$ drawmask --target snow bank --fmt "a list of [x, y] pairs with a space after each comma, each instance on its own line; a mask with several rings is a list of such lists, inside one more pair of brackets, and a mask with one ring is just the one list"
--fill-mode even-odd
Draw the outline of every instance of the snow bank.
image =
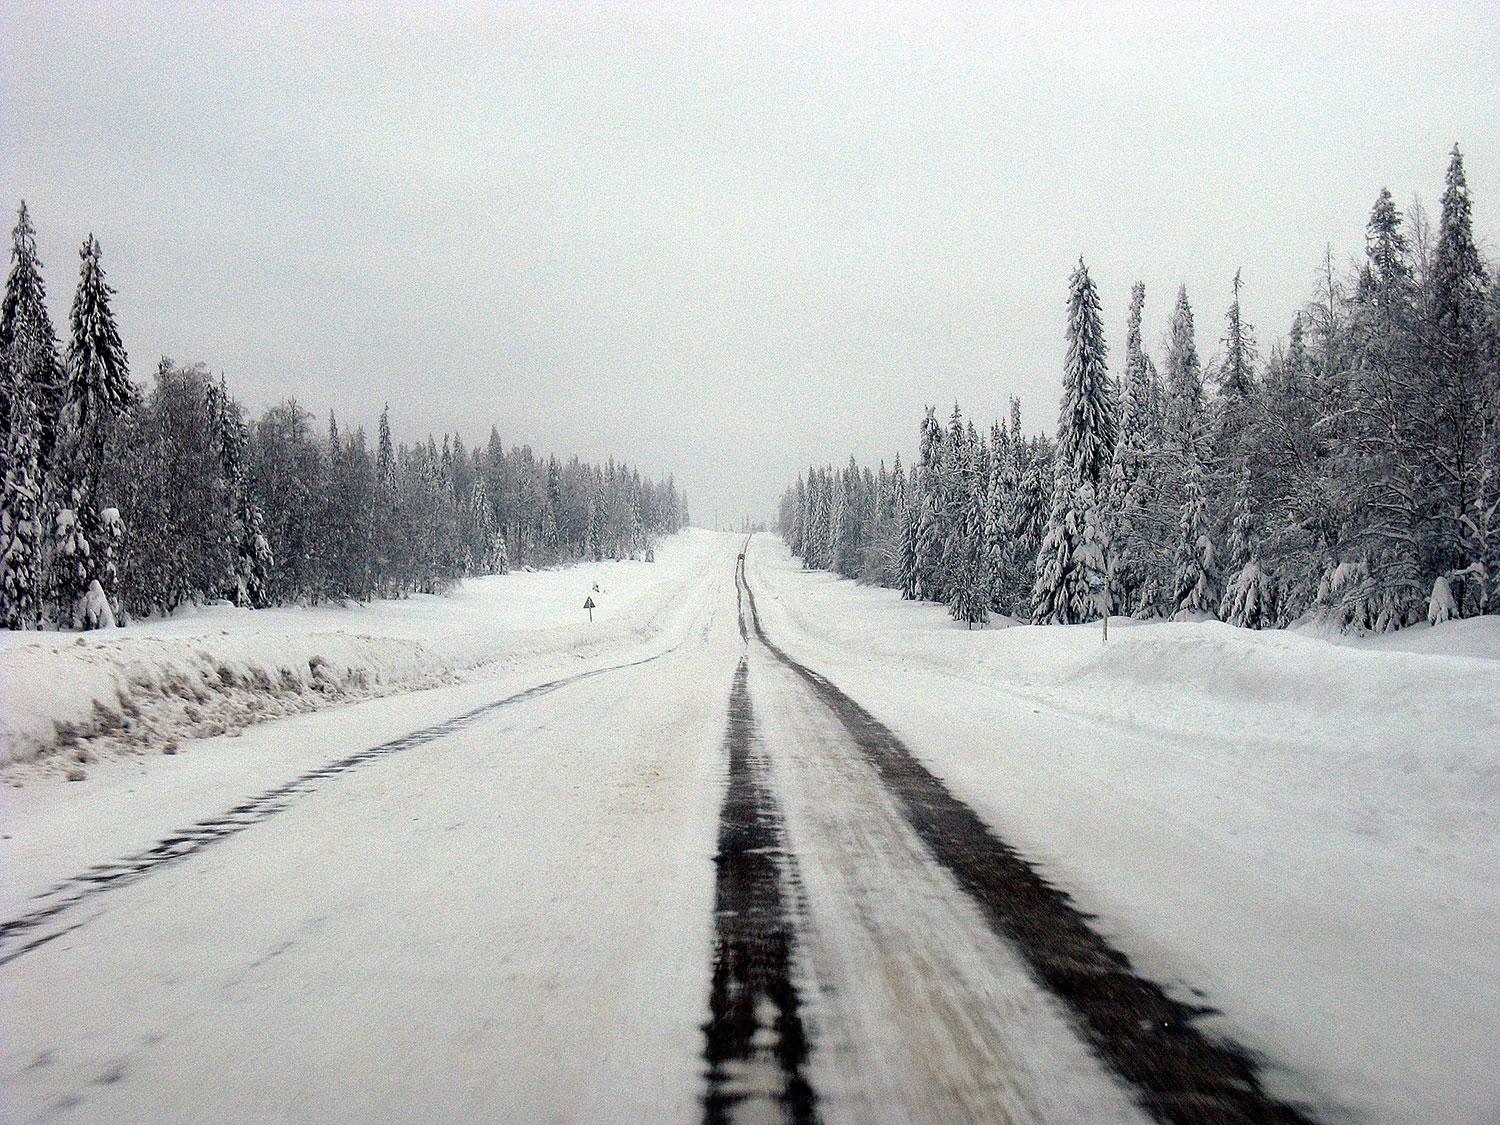
[[[690, 529], [661, 544], [654, 563], [614, 561], [472, 579], [447, 596], [420, 596], [362, 606], [293, 608], [250, 611], [219, 604], [121, 630], [86, 633], [0, 633], [0, 766], [42, 760], [47, 768], [73, 769], [95, 757], [148, 746], [170, 749], [177, 739], [223, 734], [266, 719], [308, 711], [336, 702], [432, 686], [496, 663], [563, 654], [582, 656], [647, 637], [658, 627], [667, 601], [702, 566], [715, 537]], [[597, 603], [592, 624], [582, 606], [589, 595]]]
[[788, 653], [829, 677], [894, 730], [963, 799], [1079, 902], [1137, 966], [1181, 995], [1221, 1010], [1208, 1021], [1263, 1055], [1277, 1092], [1308, 1101], [1327, 1119], [1433, 1122], [1500, 1120], [1500, 749], [1500, 620], [1457, 621], [1373, 639], [1239, 630], [1216, 623], [1138, 623], [1116, 618], [1105, 645], [1099, 626], [962, 628], [941, 607], [902, 602], [897, 594], [802, 571], [779, 542], [757, 536], [747, 566], [766, 630]]

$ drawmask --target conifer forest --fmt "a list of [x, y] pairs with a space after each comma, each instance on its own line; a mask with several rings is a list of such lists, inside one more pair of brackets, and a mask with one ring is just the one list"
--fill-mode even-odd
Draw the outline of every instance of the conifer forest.
[[1173, 296], [1161, 350], [1148, 349], [1145, 286], [1136, 284], [1124, 320], [1124, 347], [1111, 354], [1096, 288], [1082, 259], [1068, 281], [1063, 389], [1055, 434], [1026, 433], [1015, 399], [1007, 416], [981, 429], [955, 405], [945, 418], [928, 408], [912, 465], [812, 467], [782, 494], [778, 523], [804, 565], [900, 590], [905, 598], [945, 603], [956, 621], [983, 625], [993, 613], [1041, 623], [1079, 623], [1117, 614], [1142, 618], [1219, 619], [1251, 629], [1280, 627], [1316, 612], [1344, 629], [1379, 632], [1500, 610], [1500, 279], [1476, 247], [1462, 153], [1454, 146], [1436, 219], [1417, 206], [1404, 213], [1381, 188], [1365, 226], [1365, 258], [1347, 267], [1325, 254], [1317, 289], [1277, 343], [1262, 351], [1240, 308], [1241, 276], [1233, 276], [1213, 351], [1205, 359], [1186, 288]]
[[410, 443], [393, 440], [388, 404], [381, 408], [374, 448], [362, 427], [342, 429], [333, 414], [324, 426], [293, 399], [250, 421], [222, 378], [200, 363], [182, 365], [162, 357], [147, 387], [132, 380], [126, 351], [116, 327], [97, 239], [85, 240], [64, 348], [51, 321], [31, 217], [23, 201], [14, 229], [0, 325], [4, 482], [0, 511], [0, 627], [94, 629], [217, 599], [249, 607], [397, 597], [444, 590], [464, 576], [503, 573], [512, 565], [549, 565], [563, 560], [642, 557], [657, 537], [677, 531], [687, 522], [686, 502], [673, 480], [652, 481], [622, 462], [599, 465], [538, 455], [525, 445], [506, 450], [495, 428], [484, 445], [468, 450], [457, 433]]

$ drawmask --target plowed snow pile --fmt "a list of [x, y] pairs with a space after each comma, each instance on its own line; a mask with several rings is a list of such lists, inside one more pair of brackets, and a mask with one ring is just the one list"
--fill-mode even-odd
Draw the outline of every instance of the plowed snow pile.
[[[660, 545], [655, 562], [613, 561], [471, 579], [447, 596], [422, 595], [361, 606], [326, 606], [250, 611], [219, 604], [120, 629], [81, 634], [0, 632], [0, 766], [30, 763], [28, 770], [77, 770], [93, 758], [141, 749], [170, 749], [177, 740], [226, 733], [269, 718], [308, 711], [337, 702], [441, 684], [480, 668], [553, 655], [583, 655], [644, 638], [657, 626], [667, 599], [702, 565], [713, 537], [690, 529]], [[596, 604], [591, 624], [582, 605], [590, 595]]]

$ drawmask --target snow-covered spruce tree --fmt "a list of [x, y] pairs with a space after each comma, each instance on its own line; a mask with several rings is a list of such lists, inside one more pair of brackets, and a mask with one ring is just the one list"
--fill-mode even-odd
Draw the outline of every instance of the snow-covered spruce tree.
[[1214, 614], [1219, 602], [1216, 586], [1217, 559], [1211, 533], [1202, 467], [1194, 449], [1190, 446], [1186, 454], [1185, 495], [1180, 517], [1178, 541], [1174, 562], [1174, 602], [1176, 616], [1183, 617]]
[[909, 489], [905, 494], [898, 516], [901, 534], [898, 575], [899, 587], [904, 600], [916, 600], [920, 595], [919, 507], [920, 498], [915, 502]]
[[36, 254], [35, 235], [25, 203], [21, 202], [12, 238], [11, 263], [0, 308], [0, 368], [9, 367], [9, 378], [0, 382], [0, 449], [4, 449], [9, 426], [11, 394], [19, 392], [29, 398], [38, 464], [44, 469], [50, 462], [64, 394], [65, 376], [59, 356], [58, 339], [46, 307], [42, 265]]
[[1053, 482], [1053, 461], [1050, 449], [1040, 438], [1026, 444], [1027, 453], [1024, 458], [1012, 531], [1014, 549], [1011, 558], [1013, 569], [1011, 576], [1016, 596], [1011, 612], [1019, 616], [1030, 612], [1038, 565], [1038, 558], [1048, 524], [1051, 502], [1049, 487]]
[[1435, 580], [1428, 604], [1427, 617], [1428, 623], [1435, 626], [1458, 617], [1458, 609], [1450, 584], [1445, 576], [1441, 575]]
[[938, 476], [940, 525], [942, 533], [942, 545], [939, 555], [939, 580], [942, 591], [941, 600], [946, 604], [951, 598], [962, 562], [966, 504], [968, 496], [967, 476], [970, 466], [968, 454], [968, 429], [957, 401], [955, 402], [942, 443], [942, 469]]
[[112, 577], [106, 563], [105, 540], [117, 543], [125, 530], [114, 523], [106, 532], [98, 490], [106, 443], [112, 424], [130, 409], [136, 396], [129, 379], [127, 359], [108, 301], [113, 292], [104, 279], [98, 243], [91, 234], [82, 247], [80, 277], [71, 310], [66, 392], [57, 437], [52, 478], [59, 497], [53, 537], [55, 592], [59, 623], [81, 628], [95, 627], [107, 618], [92, 587], [97, 583], [114, 620], [119, 617], [114, 588], [104, 585]]
[[784, 525], [783, 533], [786, 537], [788, 546], [794, 556], [803, 557], [806, 547], [807, 501], [805, 482], [803, 476], [799, 471], [790, 499], [790, 522]]
[[1486, 612], [1495, 597], [1495, 582], [1482, 532], [1486, 520], [1478, 505], [1484, 490], [1480, 476], [1485, 460], [1486, 425], [1492, 416], [1493, 376], [1484, 363], [1489, 281], [1473, 235], [1471, 203], [1461, 153], [1455, 144], [1447, 171], [1432, 277], [1430, 308], [1431, 369], [1434, 378], [1428, 405], [1428, 446], [1432, 459], [1432, 480], [1438, 512], [1434, 550], [1436, 569], [1460, 580], [1453, 591], [1462, 612]]
[[6, 439], [3, 477], [0, 481], [0, 628], [16, 630], [37, 628], [40, 624], [43, 596], [41, 567], [43, 539], [37, 441], [32, 395], [18, 394], [10, 401], [10, 424]]
[[1019, 401], [1011, 398], [1009, 426], [1001, 428], [1004, 433], [1003, 455], [997, 459], [999, 510], [993, 543], [995, 580], [994, 608], [999, 612], [1019, 618], [1029, 618], [1035, 557], [1047, 516], [1047, 496], [1037, 485], [1039, 479], [1028, 481], [1027, 467], [1033, 460], [1029, 442], [1022, 436]]
[[948, 603], [951, 617], [970, 626], [988, 622], [993, 582], [990, 561], [991, 555], [985, 535], [988, 472], [986, 451], [981, 440], [971, 431], [964, 437], [963, 464], [958, 482], [963, 492], [959, 534], [956, 538], [952, 570], [953, 578]]
[[1032, 595], [1032, 621], [1037, 624], [1070, 624], [1087, 620], [1093, 603], [1088, 574], [1079, 555], [1082, 543], [1083, 527], [1079, 484], [1073, 477], [1071, 467], [1059, 460], [1057, 464], [1051, 513], [1035, 564], [1036, 572]]
[[1226, 314], [1226, 331], [1223, 339], [1224, 355], [1219, 371], [1219, 389], [1222, 405], [1219, 422], [1233, 434], [1241, 432], [1247, 422], [1246, 416], [1255, 387], [1255, 365], [1257, 356], [1254, 332], [1243, 320], [1240, 307], [1241, 271], [1237, 270], [1232, 283], [1233, 300]]
[[832, 538], [832, 502], [830, 474], [825, 470], [815, 470], [810, 473], [811, 490], [809, 523], [810, 527], [809, 553], [803, 562], [811, 569], [826, 569], [831, 558]]
[[942, 582], [943, 564], [942, 555], [946, 534], [943, 520], [941, 483], [944, 470], [943, 435], [933, 407], [928, 407], [922, 421], [919, 446], [918, 477], [917, 577], [916, 598], [926, 600], [942, 600], [945, 593]]
[[826, 554], [826, 568], [838, 574], [843, 574], [842, 567], [844, 560], [851, 549], [851, 522], [845, 485], [841, 475], [829, 467], [829, 514], [828, 518], [829, 536]]
[[1005, 571], [1012, 546], [1009, 524], [1017, 478], [1014, 466], [1015, 454], [1007, 428], [997, 419], [992, 425], [989, 440], [988, 472], [984, 487], [984, 545], [991, 582], [990, 605], [997, 612], [1007, 612], [1005, 589]]
[[131, 531], [129, 577], [120, 595], [129, 614], [170, 613], [182, 605], [225, 595], [233, 574], [237, 510], [225, 472], [226, 458], [221, 439], [221, 388], [201, 364], [179, 367], [163, 356], [150, 391], [128, 419], [112, 427], [104, 477], [108, 494], [125, 514]]
[[1201, 366], [1196, 348], [1193, 316], [1184, 285], [1179, 290], [1171, 319], [1166, 380], [1168, 433], [1176, 449], [1183, 452], [1189, 444], [1196, 442], [1201, 424], [1203, 403]]
[[[399, 503], [396, 454], [389, 421], [389, 402], [382, 407], [378, 425], [372, 533], [376, 563], [381, 576], [379, 588], [382, 597], [400, 596], [406, 592], [405, 541], [398, 533], [397, 516]], [[498, 443], [498, 434], [492, 434], [493, 443]]]
[[1125, 369], [1120, 388], [1120, 403], [1115, 448], [1111, 462], [1112, 491], [1122, 494], [1132, 488], [1144, 470], [1149, 452], [1149, 436], [1148, 431], [1151, 391], [1146, 357], [1143, 349], [1141, 324], [1146, 290], [1142, 281], [1133, 284], [1127, 324]]
[[1422, 438], [1424, 382], [1421, 372], [1416, 288], [1408, 244], [1401, 228], [1401, 217], [1388, 190], [1382, 189], [1367, 224], [1367, 255], [1355, 293], [1351, 322], [1356, 366], [1353, 397], [1355, 450], [1347, 464], [1348, 487], [1357, 497], [1347, 543], [1369, 561], [1369, 580], [1359, 591], [1374, 604], [1344, 615], [1349, 621], [1360, 617], [1380, 629], [1397, 628], [1422, 619], [1430, 586], [1424, 579], [1423, 541], [1426, 536], [1429, 487], [1424, 483]]
[[1125, 372], [1121, 380], [1119, 422], [1108, 481], [1101, 503], [1108, 535], [1117, 553], [1112, 571], [1111, 605], [1116, 611], [1138, 613], [1150, 611], [1140, 600], [1150, 574], [1159, 568], [1158, 552], [1159, 534], [1154, 534], [1150, 519], [1153, 484], [1147, 467], [1157, 455], [1153, 424], [1153, 377], [1143, 348], [1141, 326], [1145, 295], [1144, 284], [1138, 281], [1133, 287], [1127, 323]]
[[271, 572], [274, 567], [274, 556], [264, 532], [264, 516], [252, 490], [248, 448], [248, 430], [239, 406], [228, 393], [227, 387], [221, 386], [217, 399], [216, 427], [224, 474], [234, 512], [231, 571], [226, 592], [236, 605], [253, 608], [264, 608], [269, 604]]
[[1066, 335], [1067, 343], [1063, 396], [1060, 409], [1056, 455], [1060, 463], [1068, 464], [1078, 484], [1087, 483], [1097, 491], [1105, 483], [1118, 432], [1116, 406], [1106, 368], [1107, 347], [1104, 340], [1098, 295], [1081, 258], [1070, 280]]
[[1056, 455], [1056, 486], [1050, 520], [1037, 565], [1037, 577], [1033, 595], [1033, 620], [1066, 624], [1088, 619], [1094, 603], [1088, 573], [1076, 556], [1087, 513], [1078, 506], [1086, 500], [1092, 508], [1107, 477], [1117, 434], [1114, 403], [1106, 370], [1106, 355], [1097, 292], [1081, 259], [1070, 280], [1067, 351]]
[[1114, 550], [1105, 513], [1092, 484], [1084, 482], [1078, 490], [1078, 507], [1082, 514], [1082, 528], [1076, 556], [1078, 565], [1090, 591], [1090, 604], [1085, 613], [1085, 619], [1096, 617], [1106, 619], [1113, 614], [1114, 608], [1112, 596], [1113, 588]]
[[1234, 512], [1228, 546], [1229, 580], [1219, 607], [1219, 617], [1231, 625], [1258, 629], [1275, 625], [1274, 584], [1262, 565], [1251, 500], [1250, 472], [1247, 466], [1239, 475], [1236, 488]]

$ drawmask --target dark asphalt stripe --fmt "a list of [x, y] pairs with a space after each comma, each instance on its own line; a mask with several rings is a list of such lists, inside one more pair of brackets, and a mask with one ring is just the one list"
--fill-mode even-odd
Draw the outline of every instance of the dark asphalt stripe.
[[767, 776], [768, 763], [758, 741], [747, 685], [747, 659], [742, 655], [731, 687], [725, 743], [728, 759], [728, 783], [721, 815], [716, 859], [715, 940], [709, 1019], [703, 1026], [705, 1071], [704, 1122], [730, 1122], [737, 1106], [751, 1104], [762, 1118], [772, 1113], [792, 1122], [816, 1121], [816, 1096], [804, 1071], [810, 1048], [795, 980], [796, 921], [788, 900], [795, 886], [795, 868], [787, 851], [784, 824]]
[[905, 818], [936, 859], [978, 905], [993, 931], [1018, 950], [1038, 981], [1065, 1004], [1083, 1034], [1103, 1061], [1132, 1087], [1141, 1106], [1159, 1121], [1196, 1125], [1309, 1122], [1303, 1110], [1272, 1098], [1263, 1088], [1248, 1050], [1208, 1035], [1194, 1021], [1213, 1010], [1176, 1001], [1157, 984], [1132, 973], [1128, 958], [1092, 929], [1066, 893], [1050, 884], [1009, 845], [1000, 840], [968, 805], [954, 796], [884, 725], [825, 678], [792, 659], [764, 635], [748, 580], [741, 576], [753, 634], [779, 662], [802, 678], [838, 717], [895, 799]]
[[674, 648], [645, 659], [584, 672], [538, 685], [433, 725], [320, 766], [240, 804], [221, 815], [178, 830], [143, 850], [93, 867], [34, 896], [34, 900], [45, 903], [28, 913], [0, 924], [0, 967], [11, 962], [78, 925], [38, 939], [20, 941], [26, 934], [105, 891], [131, 884], [168, 865], [181, 861], [274, 815], [320, 787], [320, 783], [390, 756], [457, 732], [503, 707], [529, 700], [596, 676], [649, 663], [670, 654]]

